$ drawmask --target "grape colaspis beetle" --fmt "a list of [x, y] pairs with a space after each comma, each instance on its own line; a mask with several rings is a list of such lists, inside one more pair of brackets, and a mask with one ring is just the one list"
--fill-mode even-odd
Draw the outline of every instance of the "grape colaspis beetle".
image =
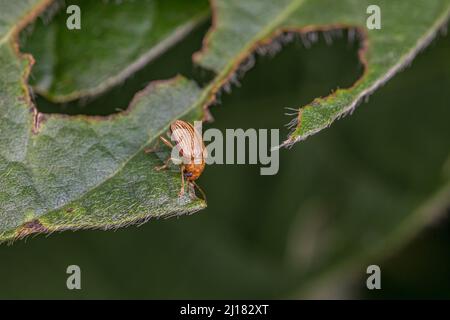
[[[205, 167], [205, 159], [207, 155], [205, 146], [202, 137], [201, 132], [198, 132], [190, 123], [180, 120], [176, 120], [170, 125], [170, 129], [167, 135], [175, 142], [175, 146], [168, 140], [162, 136], [159, 137], [163, 143], [172, 149], [171, 156], [165, 161], [164, 165], [155, 168], [155, 170], [160, 170], [167, 169], [170, 162], [180, 166], [181, 176], [181, 189], [179, 195], [183, 197], [185, 189], [185, 182], [187, 182], [188, 186], [192, 185], [198, 188], [202, 195], [204, 200], [206, 201], [206, 197], [203, 191], [195, 182], [201, 175]], [[154, 148], [145, 150], [146, 153], [154, 152]], [[178, 157], [173, 157], [174, 153], [174, 149], [176, 147], [175, 152]]]

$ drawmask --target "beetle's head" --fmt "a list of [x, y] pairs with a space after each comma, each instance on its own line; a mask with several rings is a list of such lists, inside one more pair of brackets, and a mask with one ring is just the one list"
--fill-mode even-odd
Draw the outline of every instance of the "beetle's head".
[[193, 173], [191, 172], [189, 172], [185, 171], [184, 173], [184, 177], [187, 178], [188, 178], [192, 177]]

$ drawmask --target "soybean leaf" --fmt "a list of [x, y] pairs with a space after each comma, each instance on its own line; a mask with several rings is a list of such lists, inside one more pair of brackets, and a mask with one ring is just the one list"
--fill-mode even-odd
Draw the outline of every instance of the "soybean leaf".
[[[37, 63], [33, 70], [33, 77], [30, 79], [35, 91], [55, 102], [63, 102], [87, 96], [97, 95], [118, 84], [137, 70], [163, 53], [171, 46], [182, 38], [208, 16], [208, 0], [181, 1], [177, 0], [103, 1], [73, 0], [62, 2], [56, 1], [52, 10], [58, 12], [49, 24], [50, 17], [41, 18], [33, 27], [30, 36], [25, 41], [24, 52], [32, 52]], [[80, 29], [70, 29], [66, 27], [66, 21], [70, 15], [65, 12], [72, 5], [77, 5], [80, 9]]]
[[[233, 75], [241, 66], [245, 67], [249, 65], [248, 56], [263, 46], [269, 51], [280, 46], [273, 40], [287, 33], [309, 33], [304, 37], [306, 44], [317, 39], [316, 31], [330, 31], [349, 27], [361, 37], [362, 46], [360, 50], [360, 58], [365, 68], [363, 76], [350, 88], [337, 90], [327, 97], [316, 99], [309, 104], [298, 109], [298, 114], [291, 124], [295, 127], [284, 144], [289, 145], [305, 138], [323, 129], [340, 117], [352, 111], [363, 98], [369, 95], [410, 62], [422, 48], [426, 46], [445, 23], [450, 15], [450, 0], [429, 1], [415, 0], [410, 1], [370, 0], [345, 0], [341, 1], [327, 0], [282, 0], [278, 1], [264, 0], [241, 1], [237, 0], [215, 0], [213, 8], [214, 25], [206, 39], [206, 43], [202, 52], [197, 55], [195, 60], [203, 67], [216, 71], [218, 75], [210, 89], [214, 93], [226, 83], [233, 80]], [[367, 8], [372, 5], [377, 5], [381, 12], [381, 29], [369, 30], [366, 26]], [[326, 35], [331, 40], [331, 34]]]
[[[271, 50], [278, 36], [289, 33], [348, 28], [360, 34], [363, 46], [361, 57], [365, 65], [365, 73], [352, 88], [337, 91], [327, 98], [316, 99], [312, 104], [299, 109], [297, 126], [285, 143], [290, 144], [318, 131], [349, 111], [365, 96], [369, 94], [411, 60], [429, 41], [447, 19], [450, 5], [448, 0], [429, 2], [418, 1], [377, 1], [383, 13], [382, 30], [365, 30], [367, 1], [318, 1], [284, 0], [274, 3], [270, 1], [214, 1], [214, 22], [203, 49], [194, 59], [202, 66], [218, 73], [209, 85], [201, 89], [193, 82], [179, 77], [169, 82], [155, 84], [136, 98], [128, 112], [104, 118], [44, 116], [32, 106], [22, 74], [28, 74], [30, 62], [17, 57], [15, 38], [17, 32], [30, 19], [20, 19], [27, 11], [35, 12], [48, 2], [36, 2], [23, 0], [14, 5], [4, 2], [0, 3], [9, 11], [2, 10], [1, 65], [1, 131], [1, 172], [2, 184], [0, 220], [2, 239], [26, 235], [32, 232], [84, 227], [111, 227], [154, 216], [161, 216], [194, 211], [205, 205], [201, 202], [184, 199], [188, 202], [180, 204], [174, 191], [178, 180], [175, 173], [156, 174], [151, 169], [157, 158], [142, 156], [142, 148], [151, 142], [176, 118], [189, 114], [191, 119], [199, 116], [200, 107], [213, 102], [217, 92], [233, 79], [237, 70], [247, 69], [249, 59], [256, 49]], [[14, 16], [19, 20], [10, 24]]]
[[[287, 150], [281, 150], [280, 171], [276, 176], [258, 176], [256, 166], [209, 166], [200, 184], [207, 190], [210, 205], [200, 215], [148, 224], [138, 229], [130, 228], [114, 232], [84, 232], [58, 235], [17, 244], [12, 248], [0, 245], [0, 278], [2, 298], [81, 298], [153, 298], [157, 299], [210, 298], [275, 298], [307, 296], [321, 297], [342, 298], [354, 297], [351, 290], [342, 291], [335, 287], [334, 276], [347, 286], [349, 277], [363, 275], [356, 283], [365, 291], [366, 267], [373, 263], [382, 268], [382, 291], [388, 287], [387, 265], [383, 258], [397, 249], [427, 223], [435, 223], [440, 210], [450, 198], [444, 191], [450, 176], [448, 154], [449, 119], [450, 80], [450, 42], [448, 37], [440, 39], [418, 57], [412, 66], [374, 94], [369, 103], [327, 130]], [[339, 83], [349, 83], [358, 74], [354, 71], [348, 80], [341, 70], [355, 68], [354, 50], [347, 49], [346, 41], [340, 40], [330, 49], [321, 41], [308, 51], [291, 44], [273, 59], [259, 58], [257, 66], [242, 81], [242, 88], [223, 98], [223, 107], [211, 110], [216, 119], [212, 126], [224, 130], [237, 122], [239, 127], [274, 127], [284, 116], [274, 117], [274, 104], [280, 101], [306, 101], [317, 92], [325, 91]], [[95, 281], [95, 286], [76, 292], [61, 288], [61, 278], [56, 276], [72, 260], [89, 270], [87, 282]], [[424, 262], [417, 267], [435, 271], [435, 277], [442, 274], [434, 259], [446, 260], [446, 250], [441, 251], [443, 255]], [[399, 264], [404, 279], [415, 280], [419, 274], [410, 272], [408, 261]], [[292, 64], [300, 60], [303, 73], [292, 76]], [[31, 259], [36, 270], [46, 270], [40, 277], [25, 267]], [[60, 259], [50, 259], [42, 252], [51, 252]], [[434, 238], [438, 237], [434, 226], [428, 232]], [[31, 290], [16, 290], [27, 286]]]
[[127, 112], [113, 116], [92, 118], [80, 116], [72, 117], [39, 114], [31, 103], [24, 77], [28, 72], [31, 64], [29, 58], [19, 56], [16, 50], [16, 35], [22, 23], [36, 15], [49, 1], [17, 1], [15, 6], [8, 3], [7, 11], [3, 10], [5, 2], [0, 13], [0, 22], [9, 22], [7, 17], [14, 16], [18, 18], [15, 24], [1, 25], [0, 44], [0, 146], [0, 179], [2, 186], [0, 190], [0, 240], [22, 237], [35, 232], [46, 232], [71, 228], [108, 228], [150, 218], [193, 212], [204, 207], [204, 202], [187, 197], [179, 198], [178, 193], [180, 185], [179, 174], [175, 172], [154, 172], [153, 167], [161, 161], [154, 155], [145, 155], [142, 150], [146, 145], [151, 144], [163, 133], [173, 119], [193, 116], [201, 91], [195, 83], [181, 77], [162, 82], [155, 82], [135, 97]]

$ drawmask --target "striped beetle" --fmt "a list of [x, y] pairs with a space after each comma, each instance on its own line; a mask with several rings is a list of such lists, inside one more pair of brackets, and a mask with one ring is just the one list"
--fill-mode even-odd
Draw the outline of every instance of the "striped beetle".
[[[185, 181], [187, 181], [188, 185], [191, 184], [200, 191], [205, 201], [206, 201], [206, 196], [203, 191], [195, 182], [200, 176], [205, 168], [206, 148], [203, 141], [201, 133], [196, 130], [190, 123], [180, 120], [175, 120], [170, 126], [170, 130], [166, 133], [176, 144], [175, 146], [168, 140], [162, 136], [159, 137], [163, 143], [172, 149], [172, 153], [162, 166], [155, 167], [156, 171], [167, 169], [170, 161], [175, 164], [180, 166], [182, 184], [179, 196], [183, 196], [185, 189]], [[181, 156], [181, 159], [177, 157], [173, 157], [173, 148], [176, 148], [175, 151], [178, 156]], [[155, 152], [154, 148], [145, 150], [146, 153]]]

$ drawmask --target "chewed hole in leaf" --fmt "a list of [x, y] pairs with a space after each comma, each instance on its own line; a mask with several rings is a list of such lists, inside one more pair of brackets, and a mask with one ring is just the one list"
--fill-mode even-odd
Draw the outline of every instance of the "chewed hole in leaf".
[[[238, 113], [254, 113], [254, 123], [252, 127], [240, 122], [240, 116], [233, 119], [233, 127], [280, 128], [282, 138], [291, 130], [289, 122], [298, 115], [298, 111], [300, 107], [312, 102], [318, 97], [324, 97], [338, 89], [351, 87], [362, 75], [364, 71], [364, 67], [360, 59], [360, 50], [362, 46], [362, 36], [354, 29], [337, 29], [332, 31], [303, 33], [295, 32], [286, 32], [273, 39], [268, 43], [258, 47], [238, 68], [236, 72], [217, 94], [217, 104], [227, 101], [226, 93], [233, 95], [236, 90], [239, 96], [240, 87], [250, 87], [249, 91], [273, 92], [273, 107], [269, 110], [241, 108]], [[265, 112], [271, 113], [270, 123], [258, 120], [258, 115]], [[265, 72], [266, 68], [273, 71], [269, 77]], [[223, 117], [223, 111], [218, 111], [217, 118]], [[217, 114], [213, 106], [212, 111], [215, 119]], [[242, 97], [243, 102], [248, 98]], [[277, 106], [280, 110], [276, 110]]]
[[[91, 63], [85, 63], [86, 57], [77, 57], [60, 51], [56, 48], [58, 36], [69, 38], [58, 41], [67, 46], [71, 36], [77, 32], [95, 32], [82, 30], [69, 31], [65, 30], [66, 6], [58, 1], [42, 14], [41, 18], [21, 32], [20, 51], [32, 54], [35, 58], [36, 62], [31, 71], [29, 80], [37, 110], [42, 113], [55, 113], [71, 115], [109, 115], [126, 110], [135, 94], [145, 88], [151, 81], [169, 79], [179, 74], [195, 80], [201, 84], [211, 80], [211, 73], [194, 66], [191, 58], [192, 54], [201, 48], [201, 42], [211, 23], [208, 19], [208, 0], [196, 0], [188, 9], [194, 12], [190, 20], [186, 21], [186, 15], [181, 15], [178, 28], [175, 24], [169, 35], [138, 57], [126, 57], [122, 59], [129, 59], [129, 65], [140, 64], [127, 71], [119, 70], [115, 73], [111, 70], [104, 71], [112, 78], [122, 78], [113, 83], [108, 79], [102, 82], [91, 79], [104, 76], [101, 72], [103, 67], [99, 67], [98, 76], [91, 71], [92, 65], [103, 65], [105, 59], [101, 56], [93, 58]], [[139, 10], [148, 10], [147, 15], [138, 15], [132, 10], [133, 19], [123, 14], [122, 20], [133, 21], [141, 17], [142, 22], [136, 22], [128, 28], [151, 28], [145, 25], [145, 20], [152, 19], [151, 11], [161, 14], [167, 4], [162, 1], [144, 1], [147, 3], [154, 2], [154, 4], [144, 4]], [[91, 51], [95, 49], [102, 50], [102, 36], [95, 37], [89, 35], [83, 37], [74, 35], [73, 46], [82, 46], [86, 44], [81, 41], [92, 41], [86, 50]], [[142, 43], [154, 41], [151, 35], [144, 34], [142, 39], [119, 39], [115, 41], [107, 39], [112, 43], [123, 41], [122, 47], [133, 46], [135, 42]], [[99, 6], [118, 16], [115, 12], [119, 7], [126, 11], [127, 7], [119, 6], [113, 2], [105, 2]], [[96, 9], [90, 7], [91, 3], [83, 0], [69, 1], [78, 5], [87, 12]], [[116, 44], [110, 51], [117, 55], [128, 54], [121, 46]], [[81, 86], [93, 82], [92, 92], [84, 90]], [[86, 17], [85, 29], [94, 27]], [[163, 27], [169, 30], [169, 27], [155, 25], [155, 34]], [[66, 83], [70, 94], [65, 94], [64, 83]], [[78, 65], [83, 68], [75, 69], [69, 64]], [[142, 58], [148, 55], [153, 57], [148, 61]], [[154, 24], [162, 24], [162, 20], [154, 20]], [[170, 24], [178, 18], [170, 17]], [[108, 63], [115, 63], [110, 57]], [[101, 32], [107, 32], [104, 26]]]
[[[299, 34], [295, 34], [275, 51], [268, 47], [264, 48], [265, 52], [255, 52], [253, 69], [246, 69], [246, 74], [240, 73], [239, 85], [235, 84], [230, 87], [229, 93], [222, 91], [219, 107], [212, 106], [211, 111], [215, 121], [204, 126], [217, 128], [223, 132], [228, 128], [280, 128], [280, 138], [290, 130], [284, 126], [292, 117], [284, 107], [294, 107], [306, 104], [316, 97], [326, 95], [338, 87], [349, 87], [361, 76], [363, 69], [358, 56], [360, 42], [355, 38], [349, 42], [347, 30], [342, 30], [340, 36], [334, 36], [332, 42], [328, 44], [322, 33], [317, 33], [316, 41], [306, 48]], [[213, 165], [208, 167], [201, 178], [201, 185], [207, 190], [209, 203], [214, 204], [205, 209], [205, 215], [212, 216], [223, 214], [236, 233], [235, 237], [251, 252], [268, 252], [274, 259], [285, 250], [285, 235], [289, 233], [291, 221], [301, 203], [295, 199], [295, 192], [305, 184], [309, 186], [310, 180], [304, 180], [303, 163], [290, 160], [294, 153], [296, 157], [303, 154], [302, 146], [298, 146], [297, 150], [280, 150], [280, 171], [275, 176], [259, 176], [259, 165]], [[236, 202], [240, 201], [241, 211], [234, 213]], [[269, 240], [265, 231], [277, 233]], [[282, 209], [279, 209], [279, 198], [284, 199]], [[287, 180], [291, 181], [289, 187], [282, 187]], [[292, 171], [294, 167], [297, 172], [294, 179]], [[224, 190], [224, 185], [233, 187]], [[261, 221], [263, 226], [254, 226]], [[234, 200], [228, 200], [224, 203], [223, 198]], [[321, 171], [318, 165], [315, 170]], [[220, 206], [212, 207], [219, 202]], [[276, 211], [277, 218], [273, 219]]]
[[202, 36], [207, 32], [208, 25], [204, 24], [162, 56], [153, 61], [126, 79], [120, 84], [100, 95], [93, 97], [81, 99], [65, 103], [53, 103], [41, 95], [36, 94], [35, 99], [38, 110], [43, 113], [58, 113], [72, 115], [82, 114], [94, 116], [99, 115], [103, 116], [125, 111], [129, 105], [135, 94], [146, 87], [152, 80], [167, 79], [173, 77], [179, 73], [189, 78], [194, 78], [200, 83], [205, 81], [210, 78], [209, 73], [203, 69], [193, 66], [191, 59], [191, 54], [200, 48]]

